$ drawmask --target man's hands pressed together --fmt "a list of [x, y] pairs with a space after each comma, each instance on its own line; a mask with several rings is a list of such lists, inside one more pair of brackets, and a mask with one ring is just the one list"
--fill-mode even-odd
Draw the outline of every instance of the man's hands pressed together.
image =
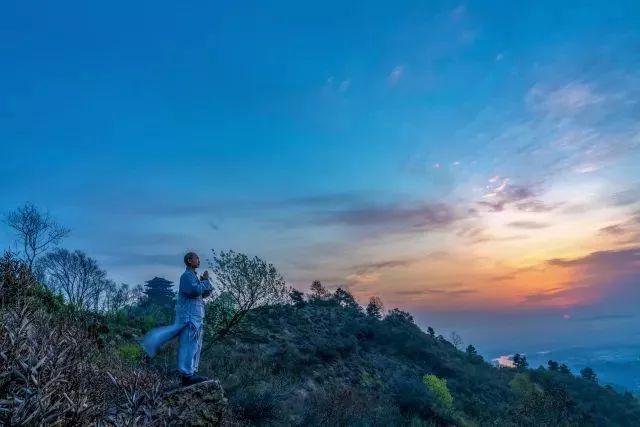
[[205, 272], [201, 275], [200, 280], [205, 280], [209, 279], [209, 274], [207, 270], [205, 270]]

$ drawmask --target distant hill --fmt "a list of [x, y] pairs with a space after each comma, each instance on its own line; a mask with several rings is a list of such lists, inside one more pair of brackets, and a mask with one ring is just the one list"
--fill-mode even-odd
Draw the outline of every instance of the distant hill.
[[633, 345], [629, 344], [621, 344], [619, 345], [605, 345], [590, 347], [576, 347], [547, 351], [538, 354], [534, 353], [528, 354], [531, 366], [545, 365], [548, 359], [561, 360], [576, 372], [588, 365], [596, 371], [601, 384], [610, 384], [620, 390], [627, 390], [640, 396], [640, 344]]

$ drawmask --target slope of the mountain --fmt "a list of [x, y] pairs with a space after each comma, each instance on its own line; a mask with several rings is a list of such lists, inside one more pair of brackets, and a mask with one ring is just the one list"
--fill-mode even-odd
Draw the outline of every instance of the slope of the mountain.
[[[640, 425], [640, 407], [637, 400], [629, 394], [621, 394], [571, 375], [544, 369], [522, 370], [492, 367], [479, 356], [460, 351], [443, 338], [426, 334], [415, 325], [408, 313], [393, 311], [382, 320], [368, 316], [353, 306], [343, 306], [331, 299], [311, 301], [300, 307], [285, 305], [261, 307], [250, 313], [241, 331], [207, 346], [201, 362], [205, 371], [221, 379], [231, 406], [238, 417], [248, 423], [270, 425], [522, 425], [628, 426]], [[453, 399], [451, 403], [441, 389], [433, 386], [433, 379], [424, 381], [425, 374], [446, 380], [446, 387]]]
[[158, 370], [144, 368], [113, 351], [115, 344], [122, 344], [122, 338], [110, 333], [102, 315], [75, 310], [38, 283], [24, 265], [6, 256], [0, 259], [0, 426], [93, 425], [125, 426], [168, 425], [221, 425], [228, 404], [222, 388], [217, 381], [199, 384], [177, 393], [165, 393], [166, 389], [177, 383]]
[[443, 338], [421, 332], [408, 313], [393, 309], [382, 320], [364, 314], [356, 303], [331, 297], [301, 303], [264, 306], [250, 311], [239, 329], [219, 339], [209, 325], [199, 372], [219, 379], [221, 383], [167, 396], [162, 391], [171, 386], [176, 344], [167, 346], [150, 367], [142, 365], [136, 338], [150, 327], [171, 317], [168, 311], [161, 318], [136, 307], [124, 313], [108, 316], [76, 310], [38, 284], [23, 266], [6, 257], [0, 261], [0, 425], [28, 424], [100, 425], [198, 425], [401, 426], [446, 425], [475, 426], [640, 426], [640, 406], [637, 399], [573, 376], [543, 369], [496, 369], [474, 354], [461, 352]]

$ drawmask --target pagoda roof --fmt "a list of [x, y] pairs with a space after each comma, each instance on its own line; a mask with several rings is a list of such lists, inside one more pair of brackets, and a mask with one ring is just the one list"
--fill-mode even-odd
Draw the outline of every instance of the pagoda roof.
[[146, 283], [160, 283], [167, 284], [171, 284], [174, 283], [164, 278], [158, 277], [157, 276], [152, 279], [145, 282]]

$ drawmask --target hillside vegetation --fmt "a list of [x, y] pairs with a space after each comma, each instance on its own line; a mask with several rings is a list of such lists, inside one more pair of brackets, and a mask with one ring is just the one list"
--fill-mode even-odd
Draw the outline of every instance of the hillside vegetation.
[[426, 334], [414, 324], [410, 314], [395, 309], [382, 319], [367, 315], [355, 305], [338, 300], [335, 295], [301, 304], [260, 307], [249, 314], [242, 332], [210, 344], [204, 360], [207, 371], [221, 379], [231, 404], [238, 415], [256, 424], [319, 425], [521, 425], [539, 426], [640, 425], [640, 407], [637, 400], [629, 394], [622, 395], [571, 374], [544, 369], [525, 369], [495, 368], [475, 354], [460, 351], [442, 337]]
[[[182, 424], [348, 426], [431, 425], [494, 426], [640, 426], [640, 406], [635, 398], [559, 370], [494, 368], [471, 349], [464, 353], [442, 337], [417, 328], [410, 314], [396, 309], [383, 316], [374, 306], [364, 311], [347, 291], [318, 292], [304, 299], [299, 291], [291, 291], [290, 301], [260, 306], [250, 309], [233, 330], [221, 331], [220, 317], [231, 306], [223, 294], [208, 302], [205, 348], [201, 360], [201, 373], [217, 378], [222, 386], [200, 391], [180, 403], [163, 397], [162, 390], [174, 384], [175, 343], [166, 347], [151, 365], [145, 364], [136, 340], [149, 328], [172, 321], [172, 307], [159, 307], [144, 300], [110, 313], [98, 313], [74, 307], [37, 282], [26, 266], [7, 255], [2, 261], [0, 368], [0, 425], [27, 424], [170, 425]], [[198, 416], [184, 411], [186, 407], [198, 408]]]

